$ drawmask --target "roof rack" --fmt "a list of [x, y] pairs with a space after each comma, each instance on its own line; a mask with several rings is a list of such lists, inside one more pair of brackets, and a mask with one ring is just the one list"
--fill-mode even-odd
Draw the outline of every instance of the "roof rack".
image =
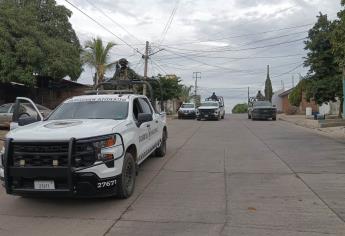
[[[95, 88], [95, 90], [92, 90], [85, 92], [90, 95], [93, 94], [134, 94], [134, 91], [129, 89], [127, 90], [117, 90], [118, 85], [119, 86], [128, 86], [128, 89], [129, 88], [134, 85], [146, 85], [150, 94], [149, 98], [153, 107], [156, 109], [156, 105], [154, 99], [154, 93], [151, 85], [150, 82], [154, 82], [158, 83], [160, 89], [160, 93], [162, 96], [162, 87], [159, 80], [151, 79], [147, 79], [145, 80], [107, 80], [109, 81], [99, 83]], [[164, 109], [162, 97], [161, 95], [160, 103], [161, 107], [161, 111], [165, 110]], [[115, 86], [115, 90], [113, 89]]]
[[133, 94], [135, 93], [131, 90], [89, 90], [84, 92], [86, 93], [84, 94], [91, 95], [108, 94]]

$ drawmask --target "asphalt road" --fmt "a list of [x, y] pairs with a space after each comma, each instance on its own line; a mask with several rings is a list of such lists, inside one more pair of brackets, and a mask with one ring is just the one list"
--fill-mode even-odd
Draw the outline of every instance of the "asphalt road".
[[298, 236], [345, 235], [345, 153], [344, 144], [293, 125], [279, 121], [250, 121], [244, 116], [231, 116], [221, 121], [207, 121], [175, 120], [169, 121], [169, 129], [168, 152], [165, 158], [150, 158], [141, 166], [134, 195], [128, 200], [108, 199], [78, 200], [64, 199], [35, 199], [7, 196], [2, 189], [0, 195], [0, 235], [36, 235], [143, 235], [221, 235], [248, 236], [252, 235], [283, 236]]

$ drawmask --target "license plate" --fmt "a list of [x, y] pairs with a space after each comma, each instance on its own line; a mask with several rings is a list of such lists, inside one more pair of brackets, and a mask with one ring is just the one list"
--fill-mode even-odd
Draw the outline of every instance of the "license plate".
[[54, 190], [55, 188], [55, 184], [53, 180], [41, 181], [37, 181], [39, 180], [35, 181], [34, 182], [34, 189], [41, 190]]
[[206, 119], [208, 116], [209, 115], [205, 115]]

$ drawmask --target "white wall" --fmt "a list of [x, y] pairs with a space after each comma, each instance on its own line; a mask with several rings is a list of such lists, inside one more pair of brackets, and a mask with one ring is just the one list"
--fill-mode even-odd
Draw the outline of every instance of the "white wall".
[[319, 110], [320, 114], [325, 115], [337, 115], [339, 114], [339, 110], [340, 102], [339, 100], [336, 102], [330, 102], [327, 104], [325, 103], [320, 106], [319, 105]]
[[272, 104], [276, 106], [278, 112], [282, 112], [282, 98], [278, 95], [285, 91], [284, 89], [280, 89], [280, 90], [274, 92], [273, 96], [272, 97]]

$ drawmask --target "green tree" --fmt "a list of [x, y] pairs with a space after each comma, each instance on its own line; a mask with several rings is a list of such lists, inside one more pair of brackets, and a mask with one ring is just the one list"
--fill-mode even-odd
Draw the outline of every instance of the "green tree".
[[248, 109], [248, 104], [246, 103], [242, 103], [244, 104], [239, 104], [235, 105], [233, 109], [232, 108], [232, 113], [234, 114], [247, 113]]
[[[338, 19], [334, 21], [334, 25], [335, 25], [333, 32], [332, 38], [333, 52], [335, 56], [335, 59], [337, 63], [341, 68], [345, 67], [345, 9], [342, 10], [337, 13]], [[345, 0], [341, 0], [341, 6], [345, 7]]]
[[342, 91], [341, 75], [337, 61], [334, 52], [334, 33], [339, 23], [329, 21], [327, 15], [320, 13], [317, 17], [317, 21], [313, 27], [309, 30], [307, 39], [305, 42], [305, 48], [308, 52], [303, 65], [310, 68], [302, 83], [295, 87], [290, 97], [290, 102], [295, 105], [298, 106], [302, 99], [303, 94], [308, 101], [312, 99], [319, 105], [332, 101], [336, 101], [336, 97], [342, 99], [343, 96]]
[[159, 74], [155, 79], [159, 81], [162, 87], [162, 94], [160, 93], [160, 89], [157, 83], [152, 82], [151, 85], [153, 89], [154, 93], [154, 98], [158, 100], [163, 99], [161, 100], [165, 101], [173, 99], [180, 99], [181, 97], [183, 85], [179, 83], [182, 81], [179, 78], [175, 79], [168, 78], [165, 76]]
[[56, 5], [55, 0], [25, 0], [21, 1], [9, 0], [2, 0], [0, 6], [0, 81], [5, 82], [14, 81], [33, 85], [35, 81], [34, 73], [38, 73], [40, 76], [58, 80], [68, 75], [73, 80], [77, 79], [82, 71], [82, 65], [80, 57], [81, 48], [77, 37], [69, 21], [72, 12], [65, 7]]
[[332, 44], [332, 40], [333, 34], [336, 24], [328, 20], [327, 15], [320, 14], [317, 21], [313, 28], [309, 30], [307, 42], [305, 40], [305, 49], [308, 50], [307, 56], [304, 63], [305, 66], [310, 68], [306, 77], [308, 85], [305, 88], [305, 93], [307, 100], [314, 99], [316, 103], [320, 104], [331, 101], [335, 101], [336, 97], [342, 97], [342, 90], [339, 67], [334, 56]]
[[271, 102], [272, 100], [273, 92], [272, 85], [269, 73], [269, 64], [267, 67], [267, 77], [265, 83], [265, 98], [266, 100]]
[[[335, 27], [333, 31], [332, 40], [333, 52], [335, 56], [335, 60], [339, 67], [339, 70], [342, 71], [343, 76], [345, 76], [345, 9], [342, 10], [337, 13], [338, 19], [334, 21]], [[338, 98], [339, 96], [341, 102], [339, 115], [340, 117], [343, 110], [343, 97], [344, 95], [342, 90], [338, 92]], [[341, 87], [342, 88], [340, 76], [339, 75], [338, 81], [336, 85], [339, 87], [339, 91]], [[341, 0], [341, 6], [344, 7], [345, 5], [345, 0]]]
[[98, 39], [93, 39], [86, 42], [85, 47], [85, 49], [83, 55], [83, 62], [92, 67], [95, 68], [97, 77], [94, 81], [96, 85], [104, 81], [104, 76], [107, 70], [111, 69], [115, 66], [117, 62], [111, 62], [109, 61], [110, 59], [109, 55], [110, 51], [115, 45], [115, 43], [110, 42], [109, 41], [105, 47], [101, 38], [96, 38]]

